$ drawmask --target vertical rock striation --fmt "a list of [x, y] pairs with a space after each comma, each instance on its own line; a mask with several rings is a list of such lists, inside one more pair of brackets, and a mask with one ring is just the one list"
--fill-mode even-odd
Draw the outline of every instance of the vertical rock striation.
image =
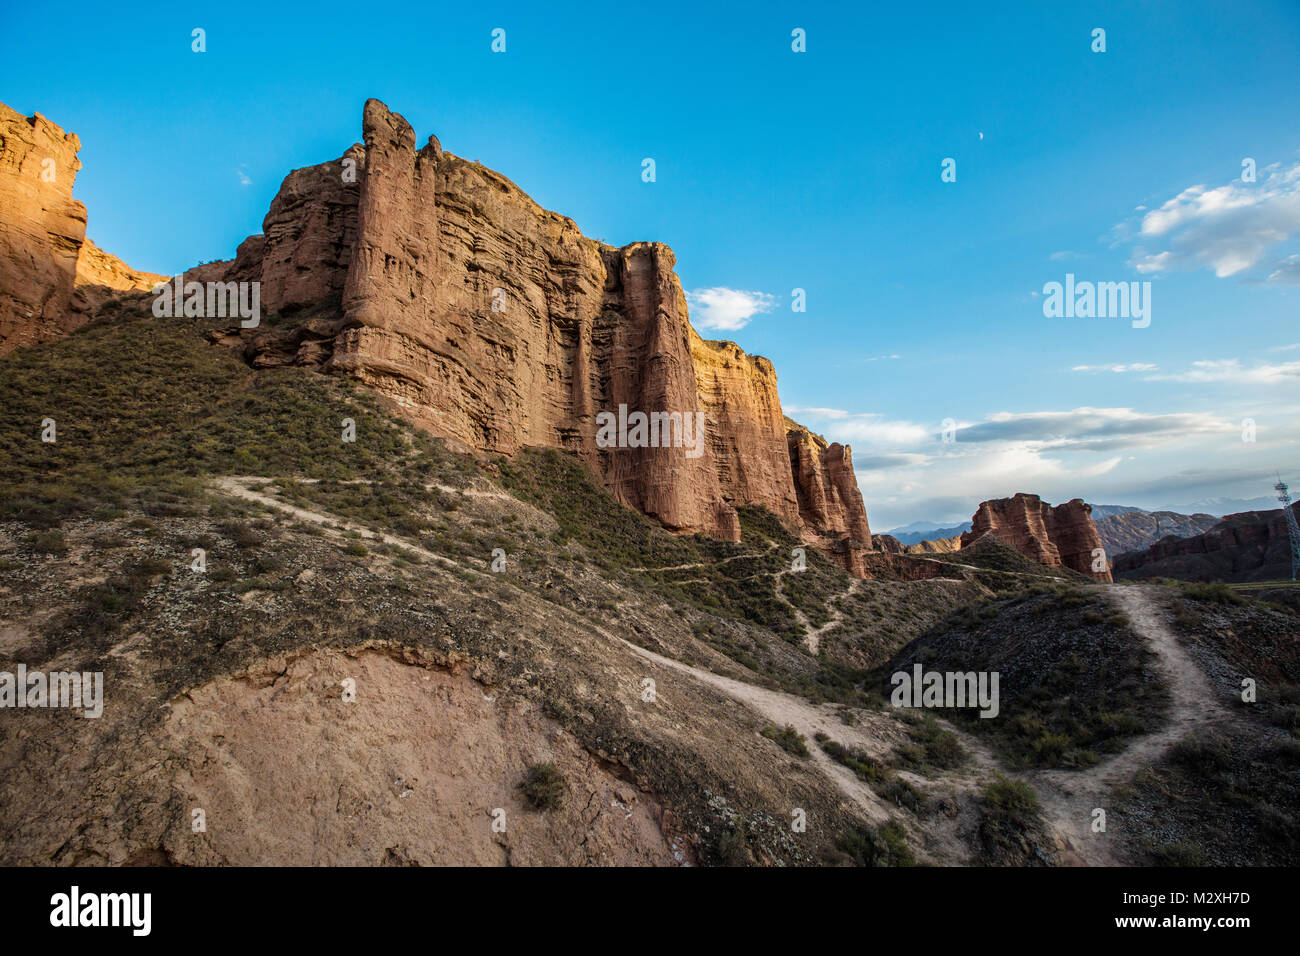
[[1010, 498], [994, 499], [982, 502], [972, 520], [972, 529], [961, 536], [961, 546], [965, 548], [986, 534], [990, 534], [1029, 557], [1045, 565], [1063, 566], [1106, 582], [1112, 581], [1110, 570], [1093, 571], [1094, 551], [1104, 550], [1091, 514], [1091, 507], [1080, 498], [1055, 506], [1043, 502], [1037, 495], [1018, 493]]
[[[461, 448], [509, 455], [527, 446], [557, 447], [575, 453], [620, 500], [678, 531], [738, 540], [740, 507], [766, 507], [859, 574], [858, 551], [871, 546], [870, 532], [848, 449], [825, 441], [783, 417], [773, 364], [728, 342], [705, 341], [692, 329], [672, 250], [660, 243], [637, 242], [618, 248], [586, 238], [571, 219], [542, 209], [503, 175], [445, 152], [433, 136], [420, 148], [406, 119], [369, 99], [362, 113], [363, 140], [337, 160], [289, 173], [263, 221], [263, 233], [244, 240], [233, 260], [198, 266], [184, 274], [187, 281], [259, 281], [265, 322], [257, 329], [215, 330], [213, 340], [240, 347], [253, 366], [301, 365], [353, 377], [385, 396], [408, 417]], [[598, 415], [619, 410], [703, 417], [703, 445], [602, 447], [597, 443]], [[26, 204], [79, 243], [85, 214], [70, 197], [69, 192]], [[50, 256], [47, 299], [51, 316], [65, 316], [74, 256], [63, 263]], [[48, 232], [29, 225], [23, 236]]]
[[80, 139], [37, 113], [29, 118], [0, 103], [0, 356], [20, 347], [52, 341], [85, 324], [110, 292], [149, 288], [165, 277], [133, 270], [86, 239], [87, 214], [84, 205], [71, 197], [80, 163]]

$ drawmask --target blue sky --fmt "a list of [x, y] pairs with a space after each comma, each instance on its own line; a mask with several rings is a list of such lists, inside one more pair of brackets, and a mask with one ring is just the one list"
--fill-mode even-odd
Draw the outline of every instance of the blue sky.
[[[317, 4], [285, 12], [263, 4], [28, 5], [0, 11], [1, 100], [24, 113], [39, 111], [83, 139], [76, 196], [89, 206], [89, 237], [138, 268], [172, 273], [201, 260], [226, 258], [259, 223], [287, 171], [333, 158], [358, 139], [362, 102], [375, 95], [453, 152], [502, 171], [545, 206], [571, 216], [587, 234], [617, 244], [651, 238], [672, 245], [696, 323], [774, 360], [790, 415], [851, 446], [873, 527], [967, 519], [980, 499], [1019, 492], [1143, 506], [1268, 494], [1275, 469], [1300, 480], [1300, 347], [1300, 227], [1300, 2], [1050, 3], [834, 4]], [[1150, 327], [1121, 318], [1045, 318], [1041, 290], [1071, 271], [1079, 280], [1152, 282]], [[190, 52], [192, 28], [207, 30], [207, 53]], [[506, 29], [506, 53], [491, 53], [491, 30]], [[807, 312], [790, 311], [792, 289], [806, 289]], [[957, 181], [941, 182], [941, 161], [956, 159]], [[807, 52], [791, 51], [793, 28], [806, 30]], [[656, 159], [656, 183], [641, 181], [644, 157]], [[959, 425], [953, 444], [940, 441], [944, 418]], [[1257, 163], [1256, 182], [1241, 182], [1244, 157]], [[1106, 52], [1092, 52], [1094, 28], [1106, 30]], [[1256, 421], [1255, 442], [1241, 440], [1245, 417]]]

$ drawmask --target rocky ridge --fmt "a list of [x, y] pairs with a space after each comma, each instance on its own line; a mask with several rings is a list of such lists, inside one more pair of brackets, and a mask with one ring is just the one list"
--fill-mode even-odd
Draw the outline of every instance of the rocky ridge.
[[1164, 537], [1184, 538], [1205, 532], [1221, 520], [1209, 514], [1184, 515], [1168, 511], [1150, 512], [1130, 511], [1096, 518], [1094, 512], [1094, 521], [1107, 554], [1112, 557], [1145, 549]]
[[1183, 538], [1166, 536], [1145, 550], [1117, 556], [1114, 566], [1115, 577], [1126, 579], [1169, 577], [1191, 581], [1213, 580], [1240, 582], [1286, 579], [1291, 575], [1289, 537], [1284, 514], [1280, 508], [1272, 511], [1252, 511], [1227, 516], [1203, 533]]

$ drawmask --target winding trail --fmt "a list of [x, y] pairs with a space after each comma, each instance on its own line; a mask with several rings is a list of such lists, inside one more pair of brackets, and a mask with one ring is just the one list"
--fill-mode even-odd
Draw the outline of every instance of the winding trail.
[[[889, 805], [849, 769], [831, 759], [813, 739], [819, 731], [849, 746], [877, 755], [890, 748], [882, 745], [882, 735], [869, 733], [863, 726], [848, 726], [841, 721], [836, 706], [831, 704], [816, 705], [795, 696], [733, 679], [663, 656], [610, 633], [597, 625], [591, 624], [603, 637], [621, 644], [646, 661], [689, 676], [748, 706], [757, 713], [779, 727], [792, 726], [806, 738], [812, 762], [874, 823], [882, 823], [890, 818]], [[878, 715], [854, 710], [855, 717], [875, 724]]]
[[[1064, 863], [1109, 866], [1122, 865], [1116, 851], [1121, 832], [1110, 814], [1115, 788], [1129, 781], [1139, 770], [1154, 765], [1177, 741], [1232, 718], [1213, 693], [1203, 672], [1177, 640], [1147, 589], [1139, 585], [1110, 585], [1104, 592], [1128, 618], [1133, 628], [1155, 654], [1154, 667], [1170, 695], [1169, 709], [1160, 729], [1133, 740], [1122, 752], [1083, 770], [1042, 770], [1007, 774], [1033, 785], [1042, 806], [1044, 819], [1060, 839], [1064, 848]], [[951, 727], [982, 769], [1004, 772], [992, 751], [959, 728]], [[1092, 833], [1093, 811], [1098, 808], [1108, 811], [1108, 832]]]
[[1213, 692], [1201, 668], [1192, 659], [1169, 628], [1149, 591], [1138, 585], [1113, 585], [1105, 592], [1127, 616], [1135, 632], [1143, 638], [1156, 656], [1154, 666], [1171, 697], [1165, 721], [1159, 730], [1133, 740], [1125, 750], [1082, 771], [1046, 770], [1025, 775], [1038, 792], [1047, 818], [1083, 861], [1096, 865], [1116, 865], [1114, 830], [1104, 833], [1091, 833], [1093, 808], [1106, 809], [1113, 789], [1129, 780], [1142, 768], [1154, 765], [1179, 740], [1229, 719], [1229, 714]]
[[398, 547], [427, 559], [453, 567], [464, 568], [460, 563], [402, 539], [378, 533], [329, 513], [303, 508], [247, 487], [246, 482], [270, 480], [257, 477], [219, 477], [215, 483], [223, 491], [233, 496], [279, 510], [296, 518], [322, 527], [327, 534], [340, 535], [336, 528], [346, 532], [354, 532], [364, 539]]
[[[1136, 739], [1122, 752], [1082, 771], [1046, 770], [1007, 774], [1032, 784], [1042, 804], [1044, 819], [1062, 842], [1066, 864], [1118, 865], [1115, 828], [1107, 833], [1091, 833], [1094, 808], [1109, 809], [1112, 791], [1142, 769], [1155, 763], [1179, 740], [1232, 718], [1213, 693], [1204, 673], [1181, 646], [1146, 588], [1139, 585], [1110, 585], [1104, 590], [1156, 655], [1154, 665], [1171, 696], [1167, 717], [1160, 729]], [[892, 808], [863, 780], [825, 754], [813, 739], [818, 732], [872, 755], [883, 758], [906, 733], [903, 724], [888, 714], [853, 709], [860, 725], [845, 725], [835, 704], [816, 705], [794, 695], [757, 686], [675, 660], [628, 641], [582, 616], [581, 621], [600, 635], [654, 665], [677, 672], [712, 687], [778, 726], [790, 725], [808, 739], [811, 762], [874, 824], [892, 818]], [[225, 493], [274, 508], [337, 533], [337, 529], [359, 533], [361, 537], [400, 547], [447, 566], [463, 569], [463, 564], [400, 539], [380, 534], [327, 513], [305, 509], [247, 487], [249, 482], [269, 480], [244, 476], [219, 478], [215, 483]], [[942, 721], [960, 740], [984, 775], [1004, 771], [989, 748], [966, 732]], [[843, 621], [843, 612], [832, 603], [832, 620], [815, 629], [798, 608], [793, 609], [805, 631], [808, 648], [817, 654], [822, 635]], [[931, 783], [969, 789], [978, 782], [969, 775], [937, 777]], [[444, 491], [487, 497], [510, 496], [442, 487]], [[854, 592], [861, 582], [856, 579], [833, 603]], [[645, 570], [685, 570], [690, 565]], [[789, 570], [776, 572], [778, 590], [781, 577]], [[748, 553], [727, 560], [756, 556]]]
[[[611, 642], [619, 644], [648, 662], [688, 676], [749, 707], [760, 716], [778, 726], [790, 725], [807, 738], [812, 762], [869, 819], [878, 824], [890, 819], [889, 805], [849, 769], [829, 758], [813, 740], [818, 731], [875, 756], [888, 751], [888, 725], [893, 723], [892, 718], [854, 709], [855, 716], [866, 724], [879, 725], [877, 733], [868, 732], [864, 725], [850, 726], [843, 723], [838, 709], [832, 704], [816, 705], [796, 696], [750, 684], [669, 658], [615, 635], [583, 616], [580, 621]], [[215, 485], [224, 493], [282, 511], [296, 518], [324, 527], [327, 533], [358, 532], [363, 538], [397, 546], [451, 567], [464, 568], [459, 562], [394, 537], [380, 534], [326, 512], [306, 509], [247, 487], [249, 483], [270, 480], [253, 476], [233, 476], [216, 479]], [[819, 632], [840, 621], [836, 618]], [[728, 560], [756, 555], [746, 554]]]

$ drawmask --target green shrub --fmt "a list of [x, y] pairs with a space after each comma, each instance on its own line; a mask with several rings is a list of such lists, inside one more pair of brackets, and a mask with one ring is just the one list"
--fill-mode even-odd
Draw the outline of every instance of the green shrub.
[[780, 729], [770, 725], [763, 728], [761, 732], [763, 736], [777, 743], [784, 750], [803, 759], [810, 756], [804, 737], [790, 724]]
[[1237, 591], [1221, 580], [1212, 582], [1182, 583], [1181, 588], [1184, 595], [1193, 600], [1226, 605], [1242, 605], [1247, 602]]
[[980, 815], [979, 836], [985, 847], [996, 860], [1024, 862], [1031, 844], [1030, 834], [1040, 828], [1040, 803], [1032, 788], [1024, 782], [1000, 775], [985, 787], [978, 802]]
[[855, 827], [835, 841], [836, 846], [851, 857], [856, 865], [862, 867], [909, 867], [915, 865], [915, 859], [906, 841], [905, 829], [896, 821], [890, 820], [874, 830], [866, 826]]
[[748, 840], [743, 822], [739, 822], [733, 827], [723, 832], [719, 839], [717, 850], [722, 865], [731, 867], [746, 866], [750, 865], [755, 861]]
[[32, 547], [37, 553], [50, 554], [65, 554], [68, 550], [68, 546], [62, 532], [55, 529], [37, 533], [32, 538]]
[[521, 786], [528, 800], [536, 809], [544, 811], [553, 811], [562, 808], [567, 787], [564, 778], [553, 762], [541, 762], [531, 765]]
[[135, 574], [146, 578], [156, 575], [169, 573], [172, 569], [172, 563], [165, 560], [154, 558], [145, 558], [136, 565], [134, 571]]
[[258, 547], [264, 542], [264, 536], [246, 522], [233, 522], [222, 526], [222, 530], [234, 543], [238, 548], [245, 549]]
[[1156, 847], [1151, 850], [1151, 855], [1155, 864], [1160, 866], [1179, 867], [1199, 867], [1208, 865], [1208, 860], [1205, 853], [1200, 847], [1185, 841], [1178, 841], [1168, 845]]

